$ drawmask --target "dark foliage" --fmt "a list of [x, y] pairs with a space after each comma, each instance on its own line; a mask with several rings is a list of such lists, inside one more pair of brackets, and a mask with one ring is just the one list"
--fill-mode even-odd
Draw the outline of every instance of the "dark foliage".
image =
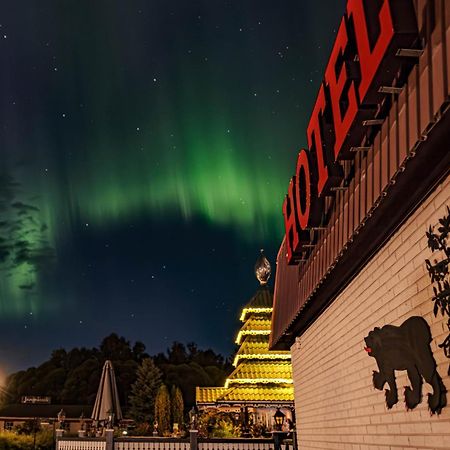
[[[58, 349], [53, 351], [49, 360], [37, 367], [33, 367], [13, 374], [8, 377], [6, 389], [2, 394], [2, 400], [5, 405], [19, 402], [22, 395], [40, 395], [52, 397], [52, 403], [71, 404], [94, 404], [103, 365], [107, 358], [111, 360], [114, 367], [122, 409], [127, 412], [131, 388], [137, 377], [137, 369], [144, 359], [149, 357], [142, 342], [137, 342], [132, 345], [124, 338], [114, 333], [104, 338], [99, 348], [75, 348], [69, 351]], [[192, 406], [195, 401], [195, 386], [205, 386], [222, 385], [231, 368], [230, 362], [211, 350], [200, 350], [192, 343], [186, 345], [175, 341], [168, 350], [153, 357], [155, 364], [162, 373], [162, 382], [169, 386], [178, 386], [182, 391], [186, 407]]]
[[[436, 230], [431, 225], [426, 233], [428, 242], [428, 246], [433, 253], [435, 253], [440, 260], [436, 259], [432, 262], [428, 259], [425, 261], [429, 276], [433, 284], [433, 290], [434, 294], [432, 300], [434, 304], [433, 312], [435, 316], [440, 312], [444, 316], [448, 317], [447, 325], [449, 333], [444, 341], [439, 345], [444, 351], [447, 358], [450, 358], [450, 284], [449, 275], [450, 253], [450, 246], [448, 246], [448, 241], [450, 233], [450, 209], [447, 205], [447, 215], [440, 219]], [[450, 365], [448, 372], [450, 376]]]
[[164, 375], [164, 383], [170, 386], [175, 385], [181, 389], [186, 408], [194, 405], [195, 401], [195, 386], [219, 386], [223, 385], [227, 375], [230, 373], [232, 368], [230, 362], [210, 349], [200, 351], [194, 343], [190, 343], [185, 347], [182, 343], [174, 342], [166, 354], [160, 353], [154, 357], [155, 364], [160, 368]]
[[155, 401], [155, 410], [154, 414], [158, 427], [159, 434], [163, 436], [167, 436], [170, 434], [171, 422], [171, 406], [170, 395], [167, 387], [165, 384], [161, 384], [158, 390]]
[[129, 398], [129, 415], [138, 423], [153, 423], [154, 419], [155, 400], [159, 387], [161, 384], [161, 372], [156, 366], [151, 358], [145, 358], [137, 370], [137, 378], [131, 388], [131, 394]]

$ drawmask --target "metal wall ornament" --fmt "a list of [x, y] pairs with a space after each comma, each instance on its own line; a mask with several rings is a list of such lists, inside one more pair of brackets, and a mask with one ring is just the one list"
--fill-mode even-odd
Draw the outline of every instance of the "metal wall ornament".
[[431, 414], [439, 414], [446, 405], [446, 389], [439, 374], [430, 346], [432, 339], [430, 329], [427, 322], [422, 317], [414, 316], [406, 320], [401, 326], [386, 325], [381, 328], [377, 327], [365, 337], [365, 349], [369, 356], [375, 358], [379, 371], [373, 371], [373, 384], [376, 389], [382, 390], [386, 383], [390, 386], [385, 391], [386, 403], [389, 410], [398, 402], [398, 397], [395, 370], [400, 371], [406, 370], [412, 387], [406, 386], [404, 390], [405, 401], [407, 409], [414, 409], [422, 400], [422, 389], [423, 379], [433, 387], [433, 393], [428, 395], [428, 406]]
[[[449, 238], [450, 234], [450, 209], [447, 205], [447, 215], [440, 219], [436, 232], [434, 227], [430, 226], [426, 234], [429, 249], [433, 252], [433, 256], [437, 256], [432, 262], [428, 259], [425, 260], [427, 270], [433, 286], [433, 290], [434, 294], [432, 300], [434, 303], [433, 312], [436, 317], [439, 312], [444, 316], [448, 317], [447, 326], [449, 333], [444, 341], [438, 346], [444, 350], [445, 357], [450, 358], [450, 280], [449, 276], [450, 254]], [[450, 376], [450, 364], [447, 372]]]

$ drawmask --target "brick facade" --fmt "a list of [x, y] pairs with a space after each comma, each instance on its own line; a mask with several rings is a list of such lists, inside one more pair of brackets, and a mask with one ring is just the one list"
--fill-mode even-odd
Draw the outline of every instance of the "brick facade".
[[430, 326], [433, 339], [431, 346], [441, 376], [446, 387], [450, 391], [450, 380], [447, 371], [450, 361], [437, 345], [443, 341], [447, 334], [446, 319], [439, 315], [436, 319], [432, 312], [432, 288], [425, 265], [425, 259], [431, 257], [424, 232], [446, 213], [446, 205], [450, 205], [450, 177], [448, 177], [427, 199], [378, 252], [337, 298], [291, 347], [295, 393], [296, 416], [299, 449], [359, 449], [376, 450], [403, 449], [450, 449], [450, 392], [446, 395], [448, 406], [444, 408], [440, 416], [430, 416], [426, 401], [430, 386], [424, 382], [422, 403], [411, 411], [407, 411], [404, 402], [403, 387], [409, 384], [405, 371], [396, 373], [399, 392], [399, 402], [390, 411], [386, 407], [384, 393], [373, 388], [372, 381], [372, 371], [377, 369], [376, 361], [364, 351], [364, 337], [376, 326], [380, 327], [386, 324], [399, 325], [407, 318], [415, 315], [424, 317]]

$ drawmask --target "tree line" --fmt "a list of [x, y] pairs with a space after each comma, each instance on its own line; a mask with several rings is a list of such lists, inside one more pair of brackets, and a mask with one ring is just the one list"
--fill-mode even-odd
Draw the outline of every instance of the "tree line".
[[[114, 333], [103, 339], [98, 348], [74, 348], [69, 351], [61, 348], [53, 351], [49, 359], [39, 366], [17, 372], [9, 376], [2, 394], [2, 404], [19, 403], [22, 396], [28, 395], [39, 396], [51, 396], [53, 404], [77, 404], [90, 405], [94, 404], [104, 362], [109, 359], [113, 362], [121, 405], [125, 413], [144, 420], [143, 415], [139, 416], [139, 401], [145, 401], [147, 393], [154, 400], [158, 390], [162, 384], [172, 393], [171, 389], [179, 388], [186, 408], [190, 408], [195, 402], [195, 386], [221, 386], [231, 371], [230, 361], [210, 349], [200, 350], [195, 343], [183, 344], [175, 341], [165, 353], [159, 353], [151, 357], [146, 351], [145, 345], [138, 341], [133, 344]], [[146, 417], [151, 416], [155, 406], [151, 404], [151, 412], [147, 409]]]

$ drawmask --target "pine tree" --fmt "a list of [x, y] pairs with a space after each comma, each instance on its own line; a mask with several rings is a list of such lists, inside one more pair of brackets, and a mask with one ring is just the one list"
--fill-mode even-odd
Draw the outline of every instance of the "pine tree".
[[129, 400], [130, 408], [129, 412], [131, 417], [138, 423], [143, 423], [147, 422], [152, 424], [154, 420], [155, 402], [158, 390], [161, 384], [161, 379], [162, 375], [160, 370], [155, 365], [151, 358], [145, 358], [142, 362], [137, 371], [137, 377], [136, 382], [132, 385]]
[[184, 403], [182, 393], [179, 387], [174, 385], [171, 390], [171, 403], [172, 419], [173, 423], [177, 423], [180, 430], [183, 424], [184, 410]]
[[160, 434], [165, 435], [169, 434], [170, 432], [171, 406], [170, 401], [169, 392], [166, 385], [162, 384], [159, 388], [157, 392], [155, 403], [155, 419], [158, 424], [158, 430]]

